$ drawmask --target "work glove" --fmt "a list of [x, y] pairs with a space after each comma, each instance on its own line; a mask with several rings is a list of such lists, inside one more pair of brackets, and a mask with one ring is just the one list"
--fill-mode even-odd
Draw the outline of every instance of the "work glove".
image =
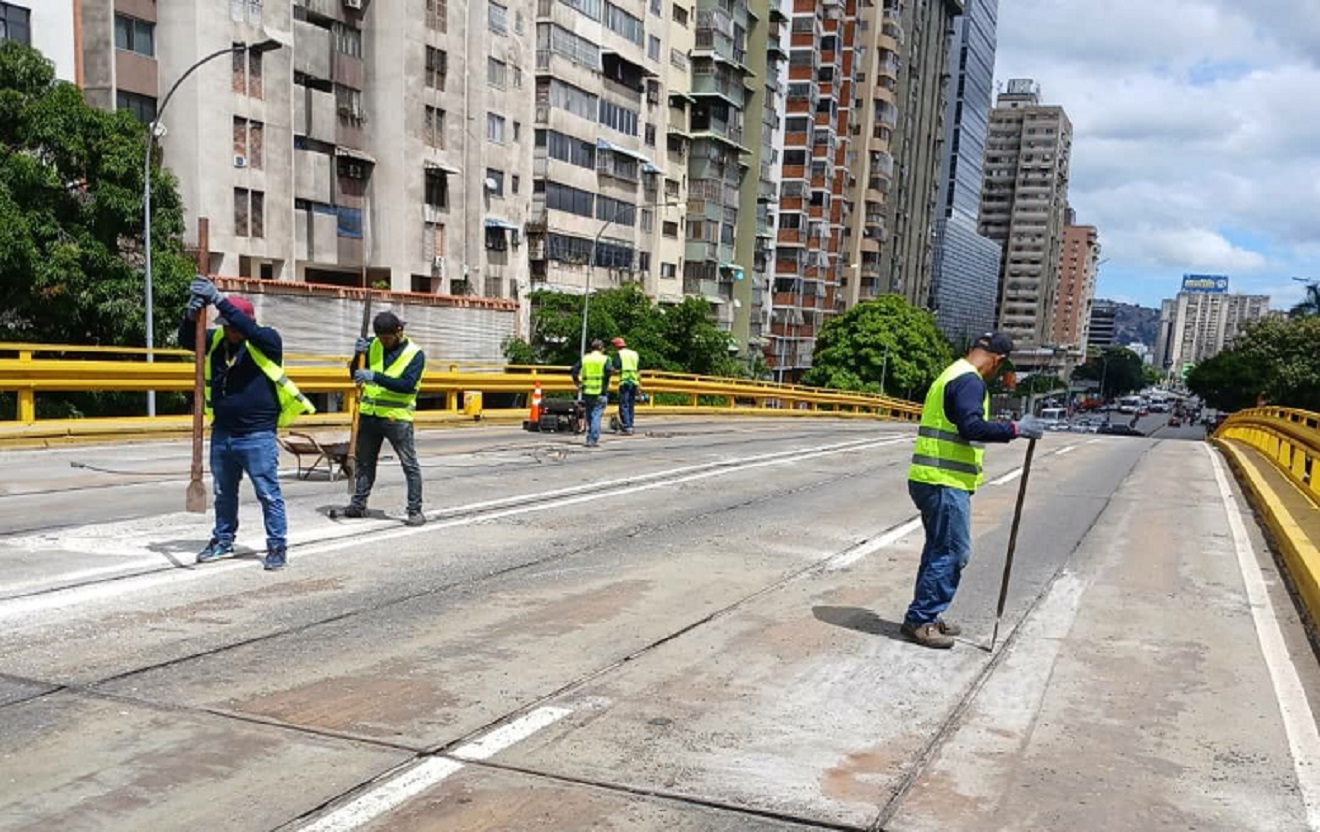
[[210, 280], [203, 276], [197, 275], [190, 285], [190, 291], [193, 295], [201, 297], [205, 303], [216, 305], [225, 298]]
[[355, 354], [364, 354], [368, 352], [370, 344], [370, 339], [363, 337], [359, 337], [355, 343]]
[[192, 295], [188, 303], [186, 313], [188, 319], [195, 320], [198, 314], [207, 304], [206, 300], [202, 297], [198, 295]]
[[1030, 439], [1039, 439], [1043, 437], [1044, 433], [1044, 427], [1042, 421], [1031, 415], [1026, 415], [1020, 420], [1014, 423], [1015, 431], [1018, 436]]
[[357, 384], [366, 384], [374, 382], [374, 372], [368, 369], [359, 369], [354, 371], [353, 376], [353, 381]]

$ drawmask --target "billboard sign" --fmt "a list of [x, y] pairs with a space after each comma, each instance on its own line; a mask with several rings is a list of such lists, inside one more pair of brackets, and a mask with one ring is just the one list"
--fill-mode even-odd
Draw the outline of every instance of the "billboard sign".
[[1227, 276], [1215, 275], [1185, 274], [1182, 279], [1182, 291], [1190, 293], [1213, 294], [1222, 294], [1228, 292], [1229, 280]]

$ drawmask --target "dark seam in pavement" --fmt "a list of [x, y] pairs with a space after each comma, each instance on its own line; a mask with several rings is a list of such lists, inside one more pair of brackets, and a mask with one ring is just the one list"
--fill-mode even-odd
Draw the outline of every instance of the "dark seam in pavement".
[[1015, 645], [1023, 629], [1021, 625], [1031, 616], [1061, 576], [1083, 544], [1114, 501], [1114, 497], [1153, 448], [1152, 444], [1147, 445], [1118, 482], [1117, 486], [1097, 512], [1053, 575], [1031, 602], [1019, 620], [1012, 628], [999, 651], [990, 658], [922, 751], [917, 755], [913, 767], [900, 781], [898, 787], [886, 802], [869, 828], [870, 832], [886, 832], [885, 826], [899, 810], [904, 799], [949, 738], [956, 732], [959, 722], [995, 670]]

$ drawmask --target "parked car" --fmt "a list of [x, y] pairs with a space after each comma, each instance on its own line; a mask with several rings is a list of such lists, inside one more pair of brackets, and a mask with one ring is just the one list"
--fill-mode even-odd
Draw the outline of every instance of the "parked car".
[[1141, 431], [1126, 424], [1116, 424], [1108, 423], [1100, 426], [1097, 433], [1103, 435], [1130, 436], [1146, 436]]
[[1182, 418], [1177, 415], [1173, 415], [1168, 421], [1168, 427], [1182, 427]]

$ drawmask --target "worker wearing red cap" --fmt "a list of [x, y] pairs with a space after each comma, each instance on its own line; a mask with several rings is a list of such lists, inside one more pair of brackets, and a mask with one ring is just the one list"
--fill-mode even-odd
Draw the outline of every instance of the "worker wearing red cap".
[[265, 569], [282, 569], [287, 563], [287, 519], [278, 477], [279, 451], [275, 429], [290, 423], [298, 415], [316, 410], [286, 376], [282, 366], [283, 342], [276, 329], [257, 325], [252, 302], [239, 296], [225, 297], [208, 278], [198, 276], [190, 286], [192, 297], [179, 330], [179, 345], [195, 349], [195, 322], [198, 312], [207, 305], [214, 305], [222, 317], [219, 328], [206, 331], [207, 354], [204, 366], [206, 414], [213, 418], [210, 454], [216, 517], [210, 543], [197, 555], [197, 563], [210, 562], [233, 554], [233, 544], [238, 528], [238, 486], [244, 473], [250, 478], [263, 511], [266, 535]]
[[613, 369], [619, 374], [618, 395], [618, 402], [620, 426], [623, 433], [628, 436], [634, 433], [634, 410], [637, 394], [640, 386], [639, 363], [639, 356], [637, 352], [626, 347], [625, 338], [616, 337], [611, 341], [616, 351], [612, 363]]

